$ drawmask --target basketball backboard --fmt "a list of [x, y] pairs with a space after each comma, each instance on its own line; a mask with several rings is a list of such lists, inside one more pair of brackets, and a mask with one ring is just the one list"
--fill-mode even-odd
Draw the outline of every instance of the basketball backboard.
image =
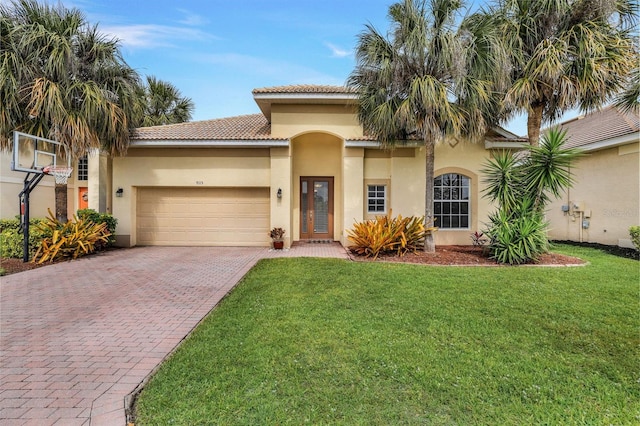
[[70, 166], [71, 162], [70, 156], [67, 155], [66, 148], [59, 142], [19, 132], [14, 131], [13, 136], [11, 170], [29, 173], [43, 173], [42, 168], [49, 166], [55, 167], [62, 166]]

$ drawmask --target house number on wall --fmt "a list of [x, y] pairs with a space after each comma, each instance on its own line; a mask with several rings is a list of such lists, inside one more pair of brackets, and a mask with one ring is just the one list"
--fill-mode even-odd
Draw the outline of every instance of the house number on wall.
[[202, 181], [196, 181], [196, 185], [202, 185], [205, 183]]

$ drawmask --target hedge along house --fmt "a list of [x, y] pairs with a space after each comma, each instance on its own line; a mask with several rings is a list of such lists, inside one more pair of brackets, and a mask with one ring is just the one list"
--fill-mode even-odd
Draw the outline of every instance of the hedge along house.
[[550, 204], [547, 217], [551, 225], [549, 234], [551, 239], [605, 244], [633, 248], [629, 233], [629, 226], [640, 225], [640, 118], [637, 113], [622, 111], [618, 108], [610, 106], [598, 111], [561, 123], [559, 127], [567, 132], [567, 141], [565, 146], [580, 148], [586, 155], [576, 161], [572, 169], [572, 173], [575, 180], [574, 186], [563, 194], [562, 198]]
[[[356, 222], [382, 214], [424, 215], [425, 174], [424, 153], [419, 144], [388, 150], [381, 149], [377, 141], [365, 136], [357, 119], [356, 94], [345, 87], [299, 85], [255, 89], [252, 94], [262, 113], [220, 119], [135, 129], [127, 156], [113, 159], [113, 214], [118, 219], [117, 242], [123, 246], [143, 245], [266, 246], [270, 243], [268, 232], [273, 226], [286, 229], [286, 245], [296, 241], [337, 241], [348, 244], [346, 231]], [[520, 147], [525, 140], [501, 129], [494, 129], [483, 143], [472, 144], [457, 140], [446, 141], [436, 148], [436, 188], [437, 244], [471, 244], [470, 233], [483, 228], [490, 206], [481, 196], [482, 185], [479, 173], [483, 162], [494, 148]]]

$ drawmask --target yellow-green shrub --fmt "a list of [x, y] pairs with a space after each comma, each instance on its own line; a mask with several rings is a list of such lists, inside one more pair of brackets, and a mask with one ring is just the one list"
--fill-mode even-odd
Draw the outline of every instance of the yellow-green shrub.
[[33, 262], [42, 263], [46, 261], [51, 262], [55, 260], [67, 258], [77, 258], [84, 255], [92, 253], [96, 250], [96, 243], [107, 243], [109, 238], [110, 234], [105, 223], [101, 223], [97, 224], [87, 219], [79, 219], [74, 215], [73, 220], [66, 223], [59, 222], [49, 209], [49, 217], [44, 221], [37, 225], [42, 231], [51, 235], [43, 239], [41, 244], [34, 256]]
[[[5, 258], [23, 258], [23, 242], [24, 238], [23, 233], [20, 228], [20, 223], [19, 219], [5, 219], [0, 221], [0, 257]], [[30, 258], [34, 255], [41, 242], [47, 235], [37, 228], [37, 225], [45, 219], [31, 219], [29, 230], [29, 241], [28, 245]]]
[[431, 224], [425, 228], [424, 217], [417, 217], [413, 216], [404, 218], [400, 215], [392, 219], [390, 214], [386, 216], [379, 216], [375, 219], [355, 223], [353, 230], [347, 230], [348, 238], [352, 243], [349, 247], [354, 253], [368, 257], [372, 256], [376, 258], [381, 253], [388, 253], [395, 252], [401, 256], [410, 251], [415, 251], [424, 246], [424, 240], [427, 233], [437, 230]]

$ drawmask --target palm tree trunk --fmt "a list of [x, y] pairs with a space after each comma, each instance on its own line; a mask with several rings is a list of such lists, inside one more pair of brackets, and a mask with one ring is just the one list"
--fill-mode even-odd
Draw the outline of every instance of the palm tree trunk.
[[532, 146], [539, 146], [540, 132], [542, 120], [542, 115], [544, 107], [543, 103], [536, 103], [531, 105], [528, 115], [527, 120], [527, 127], [529, 143]]
[[68, 221], [67, 206], [67, 184], [59, 184], [55, 183], [55, 211], [56, 217], [60, 222], [65, 223]]
[[[425, 169], [426, 173], [425, 180], [426, 184], [425, 191], [425, 227], [431, 224], [433, 220], [434, 192], [434, 170], [435, 148], [435, 144], [433, 140], [425, 140]], [[425, 237], [424, 251], [430, 253], [435, 253], [435, 243], [433, 233], [429, 232]]]

